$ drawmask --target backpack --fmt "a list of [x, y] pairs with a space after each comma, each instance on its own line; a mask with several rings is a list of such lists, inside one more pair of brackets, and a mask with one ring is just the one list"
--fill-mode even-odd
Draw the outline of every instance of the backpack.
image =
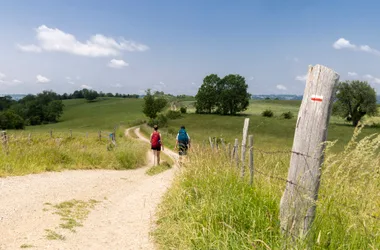
[[151, 140], [151, 144], [153, 148], [155, 148], [161, 146], [160, 136], [158, 132], [153, 132]]
[[183, 143], [187, 145], [189, 140], [187, 133], [185, 129], [180, 129], [178, 133], [178, 141]]

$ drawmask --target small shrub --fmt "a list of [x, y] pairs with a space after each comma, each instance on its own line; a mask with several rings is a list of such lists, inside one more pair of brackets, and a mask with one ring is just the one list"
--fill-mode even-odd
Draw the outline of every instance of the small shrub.
[[153, 125], [158, 125], [160, 129], [161, 128], [166, 127], [168, 122], [168, 118], [165, 115], [161, 114], [156, 118], [154, 119], [150, 119], [147, 124], [151, 127], [155, 126]]
[[166, 115], [167, 118], [172, 120], [177, 119], [181, 117], [181, 112], [179, 111], [169, 110]]
[[285, 119], [292, 119], [294, 116], [292, 112], [288, 111], [289, 112], [284, 112], [281, 116]]
[[187, 112], [187, 107], [182, 107], [181, 106], [180, 111], [182, 114], [186, 114]]
[[262, 116], [267, 117], [273, 117], [274, 114], [273, 111], [269, 110], [266, 110], [262, 112]]

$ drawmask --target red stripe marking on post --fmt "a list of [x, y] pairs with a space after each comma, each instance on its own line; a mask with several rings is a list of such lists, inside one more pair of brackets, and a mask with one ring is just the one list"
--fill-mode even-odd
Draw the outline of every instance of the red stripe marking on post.
[[322, 98], [312, 97], [311, 100], [314, 101], [322, 102]]

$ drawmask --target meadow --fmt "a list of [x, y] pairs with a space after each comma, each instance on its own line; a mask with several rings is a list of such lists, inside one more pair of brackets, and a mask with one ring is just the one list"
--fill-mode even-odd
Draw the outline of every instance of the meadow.
[[[379, 155], [380, 138], [377, 126], [363, 128], [358, 131], [348, 123], [338, 117], [331, 117], [328, 134], [329, 142], [325, 162], [322, 168], [322, 179], [317, 207], [317, 215], [311, 230], [304, 240], [290, 240], [281, 234], [279, 218], [279, 204], [285, 185], [291, 154], [264, 154], [259, 152], [254, 154], [255, 169], [253, 186], [248, 185], [248, 177], [241, 181], [239, 171], [224, 150], [211, 151], [207, 137], [223, 138], [227, 143], [233, 143], [235, 137], [241, 140], [244, 117], [250, 117], [249, 134], [253, 134], [255, 139], [255, 147], [266, 151], [279, 150], [291, 150], [296, 119], [300, 101], [281, 101], [267, 100], [265, 101], [252, 101], [248, 110], [243, 115], [233, 117], [213, 115], [185, 114], [182, 118], [170, 121], [168, 127], [163, 129], [163, 133], [170, 146], [174, 146], [174, 137], [180, 125], [186, 125], [195, 145], [189, 155], [191, 164], [186, 164], [181, 173], [176, 178], [160, 206], [158, 214], [158, 228], [153, 232], [160, 249], [342, 249], [380, 249], [380, 196], [377, 189], [380, 184], [380, 168]], [[275, 113], [273, 118], [262, 117], [261, 112], [269, 108]], [[283, 119], [280, 114], [290, 111], [296, 116], [292, 119]], [[376, 124], [378, 117], [363, 119]], [[143, 126], [146, 134], [150, 128]]]
[[[300, 249], [380, 249], [380, 197], [378, 191], [380, 184], [380, 171], [379, 152], [380, 138], [374, 134], [378, 133], [378, 117], [364, 119], [373, 123], [371, 127], [366, 127], [355, 133], [355, 128], [338, 117], [332, 117], [329, 126], [328, 141], [336, 141], [329, 146], [324, 164], [316, 220], [310, 233], [305, 241], [291, 242], [281, 236], [278, 219], [280, 198], [284, 190], [290, 158], [289, 153], [270, 155], [258, 153], [254, 156], [256, 172], [254, 178], [254, 186], [249, 186], [247, 178], [243, 181], [239, 178], [238, 171], [224, 151], [211, 152], [208, 142], [209, 137], [223, 138], [226, 143], [233, 143], [235, 138], [241, 140], [244, 117], [250, 117], [249, 133], [254, 135], [255, 147], [266, 151], [277, 150], [291, 150], [297, 114], [300, 101], [278, 101], [274, 100], [252, 101], [247, 111], [237, 116], [201, 115], [192, 112], [192, 101], [188, 100], [182, 103], [188, 106], [189, 114], [183, 114], [181, 118], [169, 121], [168, 126], [160, 129], [163, 135], [166, 148], [174, 148], [177, 131], [181, 125], [185, 125], [192, 139], [193, 146], [189, 155], [190, 160], [176, 177], [160, 205], [158, 212], [158, 227], [153, 233], [160, 249], [283, 249], [287, 248]], [[142, 100], [110, 98], [91, 103], [80, 100], [65, 100], [65, 112], [60, 123], [29, 127], [24, 131], [7, 131], [10, 136], [9, 154], [3, 149], [0, 155], [0, 176], [17, 175], [47, 171], [59, 171], [63, 169], [83, 169], [94, 168], [127, 169], [142, 165], [149, 147], [133, 138], [125, 139], [122, 127], [117, 133], [118, 147], [109, 151], [108, 131], [112, 131], [115, 126], [129, 126], [141, 124], [145, 118], [141, 111]], [[261, 116], [261, 112], [270, 108], [275, 114], [270, 118]], [[293, 119], [283, 119], [280, 114], [290, 111], [295, 114]], [[140, 129], [147, 137], [153, 129], [143, 124]], [[156, 174], [169, 168], [164, 166], [163, 168], [151, 168], [148, 174]], [[104, 131], [104, 138], [100, 141], [96, 133], [100, 130]], [[70, 128], [73, 132], [73, 140], [69, 135]], [[32, 137], [32, 144], [28, 138], [29, 132]], [[48, 133], [53, 129], [53, 139]]]

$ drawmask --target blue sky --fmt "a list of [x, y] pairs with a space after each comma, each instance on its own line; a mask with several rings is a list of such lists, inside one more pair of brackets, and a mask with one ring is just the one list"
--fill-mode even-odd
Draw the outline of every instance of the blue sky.
[[175, 94], [195, 94], [204, 77], [214, 72], [222, 77], [228, 74], [239, 74], [245, 77], [251, 94], [302, 94], [305, 86], [305, 75], [309, 65], [322, 64], [338, 72], [343, 80], [355, 79], [366, 80], [380, 93], [380, 36], [378, 32], [380, 1], [305, 1], [287, 0], [233, 1], [199, 0], [101, 1], [59, 1], [55, 0], [13, 1], [0, 0], [0, 93], [36, 93], [48, 88], [60, 93], [69, 92], [86, 87], [105, 92], [140, 93], [149, 88]]

